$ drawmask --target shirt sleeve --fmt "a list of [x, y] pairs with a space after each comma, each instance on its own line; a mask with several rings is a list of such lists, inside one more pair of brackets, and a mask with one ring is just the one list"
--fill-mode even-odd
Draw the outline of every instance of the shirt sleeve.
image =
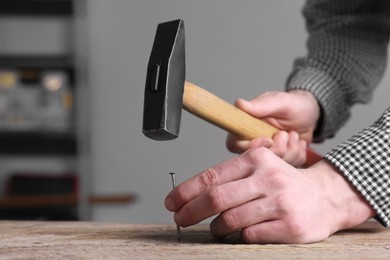
[[378, 84], [385, 70], [390, 27], [390, 1], [376, 0], [308, 0], [305, 5], [303, 11], [309, 36], [307, 43], [308, 52], [306, 56], [298, 59], [294, 63], [293, 70], [286, 83], [286, 90], [303, 89], [312, 92], [319, 102], [322, 114], [321, 119], [314, 134], [314, 141], [319, 142], [334, 135], [341, 126], [346, 122], [350, 115], [350, 107], [356, 103], [364, 103], [369, 101], [373, 90]]
[[385, 226], [390, 227], [390, 106], [385, 112], [372, 126], [368, 127], [339, 145], [323, 157], [330, 162], [343, 173], [345, 177], [361, 194], [373, 208], [377, 214], [377, 219]]
[[[357, 102], [364, 103], [369, 101], [373, 90], [380, 80], [385, 70], [390, 28], [390, 1], [382, 0], [308, 0], [303, 10], [309, 36], [307, 43], [308, 52], [306, 56], [295, 61], [293, 71], [287, 81], [286, 90], [303, 89], [312, 92], [317, 99], [321, 107], [322, 115], [315, 134], [315, 141], [321, 141], [334, 135], [350, 116], [350, 107]], [[364, 129], [336, 147], [324, 156], [324, 159], [332, 163], [366, 200], [377, 213], [376, 218], [384, 225], [390, 228], [390, 106], [373, 125]]]

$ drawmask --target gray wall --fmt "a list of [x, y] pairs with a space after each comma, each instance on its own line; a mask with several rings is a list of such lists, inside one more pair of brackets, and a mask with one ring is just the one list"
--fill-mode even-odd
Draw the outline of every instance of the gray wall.
[[[180, 136], [176, 141], [164, 142], [151, 141], [142, 135], [143, 90], [145, 82], [146, 68], [157, 24], [162, 22], [180, 18], [184, 19], [186, 28], [187, 79], [232, 102], [238, 97], [251, 98], [267, 90], [282, 90], [285, 80], [291, 69], [293, 59], [305, 53], [304, 43], [306, 35], [300, 11], [304, 1], [247, 0], [243, 1], [225, 0], [200, 0], [196, 1], [182, 0], [89, 0], [87, 6], [87, 27], [88, 55], [91, 110], [91, 175], [90, 186], [93, 193], [135, 192], [140, 200], [128, 207], [106, 206], [95, 206], [92, 211], [93, 220], [153, 223], [172, 223], [172, 214], [166, 211], [163, 205], [163, 199], [171, 187], [169, 172], [176, 171], [179, 183], [210, 166], [234, 156], [227, 152], [224, 145], [226, 133], [184, 112]], [[332, 141], [314, 148], [323, 153], [334, 145], [375, 120], [388, 105], [390, 78], [389, 72], [369, 105], [355, 107], [352, 119]]]

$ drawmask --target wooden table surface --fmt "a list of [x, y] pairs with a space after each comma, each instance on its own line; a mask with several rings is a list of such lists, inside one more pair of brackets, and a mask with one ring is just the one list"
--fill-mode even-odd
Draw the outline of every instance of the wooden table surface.
[[176, 230], [174, 225], [150, 225], [114, 223], [84, 222], [43, 222], [21, 221], [0, 221], [0, 259], [371, 259], [390, 259], [390, 229], [385, 229], [375, 222], [371, 221], [351, 230], [339, 232], [322, 242], [305, 245], [248, 245], [241, 242], [238, 236], [233, 236], [226, 240], [219, 241], [212, 238], [207, 225], [199, 225], [182, 230], [182, 240], [179, 244], [176, 239]]

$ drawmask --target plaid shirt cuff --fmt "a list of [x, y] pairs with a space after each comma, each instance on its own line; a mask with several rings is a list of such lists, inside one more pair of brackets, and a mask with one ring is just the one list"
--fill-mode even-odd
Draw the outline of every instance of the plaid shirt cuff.
[[[300, 68], [292, 73], [288, 79], [286, 86], [286, 91], [297, 89], [306, 90], [312, 93], [317, 99], [322, 111], [322, 120], [318, 123], [314, 138], [314, 142], [322, 142], [324, 139], [333, 137], [334, 133], [346, 122], [350, 115], [349, 105], [345, 101], [345, 95], [339, 85], [334, 79], [324, 72], [312, 67], [308, 67], [304, 68]], [[297, 63], [299, 63], [298, 59]]]
[[334, 165], [368, 202], [377, 213], [376, 217], [385, 227], [390, 227], [390, 135], [390, 106], [376, 123], [365, 129], [341, 144], [328, 153], [324, 158]]

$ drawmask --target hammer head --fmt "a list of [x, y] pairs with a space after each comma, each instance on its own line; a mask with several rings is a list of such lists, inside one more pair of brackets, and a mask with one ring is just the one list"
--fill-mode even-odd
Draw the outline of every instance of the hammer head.
[[184, 23], [182, 19], [162, 23], [158, 25], [151, 54], [148, 65], [145, 89], [143, 123], [143, 132], [145, 136], [155, 140], [171, 140], [177, 138], [179, 133], [182, 105], [185, 76], [185, 52], [184, 29]]

